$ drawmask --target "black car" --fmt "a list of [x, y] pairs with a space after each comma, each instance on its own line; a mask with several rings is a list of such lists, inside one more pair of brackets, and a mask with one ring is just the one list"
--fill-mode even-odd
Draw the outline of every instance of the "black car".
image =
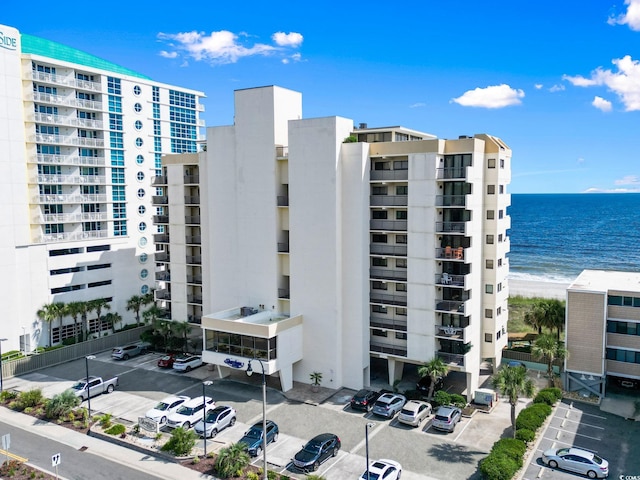
[[366, 389], [361, 389], [351, 398], [350, 405], [352, 409], [360, 410], [368, 412], [373, 408], [373, 405], [380, 395], [380, 392], [378, 392]]
[[[263, 434], [263, 422], [261, 421], [254, 424], [244, 435], [239, 441], [237, 442], [246, 445], [248, 453], [253, 457], [262, 455], [264, 443]], [[272, 442], [277, 442], [279, 431], [278, 425], [274, 422], [268, 419], [266, 423], [267, 433], [266, 440], [268, 444]]]
[[[416, 389], [424, 396], [428, 395], [432, 380], [430, 376], [422, 377], [416, 385]], [[441, 376], [437, 376], [436, 379], [435, 387], [433, 391], [434, 395], [438, 391], [443, 389], [444, 385], [444, 378]]]
[[320, 465], [331, 457], [335, 457], [341, 447], [341, 443], [340, 439], [337, 435], [329, 433], [323, 433], [310, 440], [295, 456], [292, 461], [295, 467], [305, 472], [316, 471]]

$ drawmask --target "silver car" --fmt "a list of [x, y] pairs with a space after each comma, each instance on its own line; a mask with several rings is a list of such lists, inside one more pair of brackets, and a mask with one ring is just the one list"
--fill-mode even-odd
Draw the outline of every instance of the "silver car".
[[112, 349], [111, 358], [123, 360], [127, 360], [132, 357], [136, 356], [142, 353], [146, 350], [146, 346], [138, 344], [131, 344], [133, 345], [119, 346]]
[[373, 414], [391, 419], [398, 413], [399, 413], [407, 400], [403, 395], [392, 393], [385, 393], [380, 396], [374, 404], [373, 411], [372, 409]]
[[457, 424], [461, 419], [462, 413], [459, 408], [452, 406], [442, 406], [437, 409], [432, 423], [432, 427], [438, 430], [453, 432]]
[[592, 479], [599, 478], [606, 478], [609, 473], [608, 461], [603, 459], [594, 453], [577, 448], [561, 448], [559, 449], [550, 449], [543, 452], [542, 461], [552, 469], [559, 468], [585, 475]]
[[201, 420], [194, 425], [194, 431], [199, 435], [204, 437], [213, 438], [223, 429], [234, 425], [236, 421], [236, 410], [230, 406], [218, 406], [206, 414], [205, 421]]
[[432, 408], [430, 404], [424, 401], [410, 400], [403, 407], [398, 417], [399, 422], [415, 427], [418, 427], [421, 423], [424, 420], [431, 414]]

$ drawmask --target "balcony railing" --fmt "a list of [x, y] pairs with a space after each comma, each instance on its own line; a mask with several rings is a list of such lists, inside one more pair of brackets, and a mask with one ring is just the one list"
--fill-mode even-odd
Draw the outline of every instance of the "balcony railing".
[[436, 222], [436, 233], [465, 233], [465, 226], [466, 222]]
[[167, 234], [154, 234], [153, 239], [154, 239], [154, 243], [169, 243], [170, 239], [170, 236]]
[[370, 343], [370, 351], [375, 352], [394, 355], [406, 357], [407, 355], [407, 351], [406, 347], [399, 346], [395, 345], [375, 343]]
[[395, 180], [404, 181], [408, 180], [408, 170], [372, 170], [370, 173], [370, 180]]
[[95, 175], [61, 175], [39, 174], [33, 183], [46, 184], [57, 184], [80, 185], [84, 184], [103, 185], [107, 183], [106, 178], [107, 177]]
[[154, 258], [155, 262], [161, 262], [166, 263], [170, 262], [170, 253], [161, 252], [159, 253], [155, 253], [155, 254]]
[[280, 243], [280, 241], [277, 245], [278, 251], [278, 253], [289, 253], [289, 243]]
[[289, 299], [290, 297], [290, 293], [289, 289], [278, 288], [278, 298], [285, 299]]
[[445, 300], [435, 300], [435, 310], [440, 312], [453, 313], [464, 315], [465, 313], [465, 302], [461, 301]]
[[371, 292], [370, 295], [370, 302], [373, 303], [401, 306], [407, 306], [407, 295], [402, 295], [382, 294]]
[[383, 255], [398, 256], [407, 256], [407, 245], [393, 245], [378, 243], [371, 243], [370, 246], [370, 253], [373, 254]]
[[444, 168], [438, 168], [436, 174], [436, 179], [462, 179], [466, 178], [466, 167], [446, 167]]
[[187, 282], [188, 284], [192, 284], [201, 285], [202, 283], [202, 276], [187, 276]]
[[154, 224], [168, 224], [169, 222], [169, 215], [153, 215], [152, 218]]
[[406, 318], [401, 320], [390, 318], [371, 316], [370, 319], [370, 326], [376, 328], [393, 330], [400, 331], [407, 331], [407, 323]]
[[201, 217], [198, 215], [194, 216], [189, 215], [185, 216], [185, 222], [186, 224], [195, 225], [199, 225], [201, 221]]
[[35, 218], [35, 221], [39, 223], [74, 223], [88, 221], [107, 221], [109, 216], [107, 212], [93, 212], [89, 213], [72, 213], [50, 214], [43, 214]]
[[436, 195], [436, 206], [440, 206], [463, 207], [466, 205], [466, 195]]
[[371, 195], [370, 198], [370, 206], [386, 206], [390, 207], [397, 206], [408, 206], [408, 195]]
[[435, 325], [435, 336], [445, 338], [451, 340], [458, 340], [466, 342], [466, 329], [461, 327], [446, 326], [440, 325]]
[[465, 356], [461, 354], [456, 354], [440, 351], [436, 352], [437, 357], [441, 359], [445, 364], [459, 366], [463, 367], [465, 364]]
[[155, 295], [156, 299], [163, 300], [171, 300], [171, 292], [168, 290], [162, 289], [164, 290], [157, 290], [155, 291]]
[[279, 158], [287, 158], [288, 156], [288, 146], [276, 146], [276, 157]]
[[41, 164], [64, 165], [96, 166], [105, 166], [106, 163], [104, 157], [94, 157], [70, 155], [37, 154], [35, 158], [36, 162]]
[[437, 259], [452, 260], [463, 260], [464, 256], [465, 248], [463, 247], [453, 247], [449, 246], [449, 247], [440, 248], [436, 248], [435, 254]]
[[168, 205], [168, 197], [166, 196], [152, 196], [152, 204], [157, 205]]
[[199, 265], [202, 264], [202, 260], [201, 256], [187, 256], [186, 259], [187, 264], [195, 265]]
[[189, 236], [186, 236], [186, 244], [191, 245], [200, 245], [201, 243], [201, 236], [197, 235], [193, 235]]
[[152, 178], [152, 185], [154, 186], [158, 186], [167, 185], [167, 177], [165, 176], [156, 176]]
[[379, 268], [371, 267], [370, 270], [370, 278], [396, 280], [407, 281], [407, 269], [395, 269]]
[[86, 240], [107, 238], [109, 233], [105, 230], [95, 230], [97, 231], [75, 232], [48, 234], [41, 235], [38, 239], [39, 243], [59, 242], [81, 240]]
[[189, 303], [202, 305], [202, 296], [194, 295], [188, 295], [187, 298], [187, 302]]
[[371, 219], [370, 222], [370, 230], [395, 231], [407, 231], [407, 220], [391, 220]]
[[103, 203], [107, 202], [107, 194], [57, 194], [59, 195], [51, 194], [46, 195], [37, 195], [35, 198], [36, 203], [42, 204], [45, 203], [49, 204], [50, 203], [54, 204], [61, 203], [65, 204], [74, 203]]
[[289, 197], [287, 196], [277, 196], [277, 206], [282, 207], [288, 207], [289, 205]]
[[185, 175], [184, 178], [184, 183], [187, 184], [198, 184], [199, 182], [199, 175]]
[[199, 205], [200, 203], [200, 196], [185, 196], [184, 200], [186, 205]]
[[160, 272], [156, 272], [155, 277], [156, 280], [161, 281], [170, 281], [171, 279], [171, 277], [170, 272], [162, 271]]
[[434, 283], [438, 285], [464, 287], [465, 283], [465, 275], [456, 275], [444, 273], [442, 274], [436, 274]]

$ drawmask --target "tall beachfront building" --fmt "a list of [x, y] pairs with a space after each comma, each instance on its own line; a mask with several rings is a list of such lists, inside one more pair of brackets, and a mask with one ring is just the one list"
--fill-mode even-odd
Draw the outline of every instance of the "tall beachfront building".
[[[154, 234], [162, 233], [162, 224], [155, 230], [151, 216], [163, 214], [163, 206], [151, 204], [156, 189], [151, 184], [152, 177], [160, 173], [162, 153], [197, 152], [198, 129], [204, 125], [199, 118], [203, 93], [156, 82], [141, 74], [67, 46], [25, 34], [10, 26], [0, 26], [0, 202], [4, 210], [0, 218], [0, 289], [2, 293], [3, 319], [0, 323], [0, 336], [7, 339], [2, 346], [5, 351], [20, 348], [32, 349], [49, 343], [49, 327], [38, 318], [37, 310], [50, 303], [104, 299], [129, 322], [125, 307], [130, 296], [148, 293], [154, 286]], [[66, 316], [61, 325], [55, 320], [52, 333], [54, 345], [78, 333], [72, 318]], [[103, 328], [94, 320], [89, 329], [96, 331]]]
[[404, 364], [421, 364], [439, 356], [454, 370], [466, 373], [468, 396], [478, 387], [480, 365], [485, 359], [498, 366], [507, 338], [508, 215], [511, 150], [499, 138], [482, 134], [449, 140], [401, 127], [370, 128], [341, 117], [303, 119], [301, 93], [273, 86], [235, 91], [234, 125], [207, 128], [207, 150], [199, 164], [202, 228], [204, 361], [218, 366], [222, 376], [231, 368], [246, 368], [248, 358], [259, 357], [267, 374], [279, 376], [284, 391], [296, 381], [308, 383], [313, 373], [321, 373], [323, 386], [360, 388], [369, 384], [371, 358], [386, 359], [390, 385], [402, 376]]

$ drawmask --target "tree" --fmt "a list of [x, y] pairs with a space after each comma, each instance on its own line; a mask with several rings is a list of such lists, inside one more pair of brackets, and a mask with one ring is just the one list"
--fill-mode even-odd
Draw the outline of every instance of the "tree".
[[493, 386], [499, 391], [501, 395], [508, 397], [511, 408], [511, 422], [513, 434], [513, 438], [515, 438], [516, 430], [516, 406], [519, 398], [522, 394], [526, 397], [533, 397], [535, 391], [535, 387], [532, 379], [527, 376], [526, 368], [520, 367], [512, 367], [504, 366], [492, 378]]
[[434, 389], [438, 378], [447, 375], [449, 369], [447, 365], [445, 364], [441, 358], [436, 357], [431, 360], [418, 368], [418, 374], [422, 377], [429, 376], [431, 380], [428, 394], [428, 398], [432, 398]]
[[156, 322], [160, 317], [163, 313], [163, 311], [161, 308], [154, 304], [145, 311], [144, 311], [142, 316], [145, 324], [150, 324], [155, 325]]
[[113, 313], [110, 312], [105, 315], [105, 321], [106, 321], [111, 325], [115, 332], [115, 325], [121, 322], [122, 322], [122, 316], [118, 313], [117, 312]]
[[66, 313], [73, 318], [74, 322], [74, 335], [77, 341], [81, 341], [82, 337], [81, 331], [82, 327], [78, 328], [79, 324], [79, 318], [82, 314], [85, 308], [84, 303], [86, 302], [74, 301], [66, 304]]
[[564, 330], [565, 318], [565, 302], [557, 299], [548, 299], [544, 301], [543, 306], [545, 313], [545, 326], [551, 330], [556, 330], [556, 337], [559, 341], [561, 332]]
[[128, 311], [132, 311], [135, 313], [136, 323], [137, 326], [140, 326], [140, 312], [141, 308], [145, 305], [144, 297], [138, 295], [134, 295], [127, 301], [126, 310]]
[[556, 336], [551, 333], [541, 335], [536, 339], [532, 347], [531, 354], [537, 359], [544, 359], [547, 363], [547, 373], [550, 382], [550, 386], [553, 386], [553, 362], [557, 359], [563, 360], [567, 356], [568, 352], [563, 342], [556, 338]]
[[225, 478], [236, 476], [238, 472], [244, 470], [250, 463], [251, 459], [246, 450], [246, 445], [239, 443], [234, 443], [228, 447], [220, 450], [216, 459], [215, 468], [216, 473]]
[[88, 315], [95, 309], [91, 302], [85, 301], [86, 302], [81, 302], [81, 306], [79, 307], [80, 311], [81, 318], [83, 326], [83, 340], [87, 340], [90, 330], [88, 319]]
[[174, 333], [182, 338], [183, 345], [183, 349], [188, 349], [188, 336], [192, 329], [191, 324], [187, 321], [180, 322], [174, 322], [173, 329]]
[[542, 329], [544, 322], [543, 311], [536, 304], [530, 309], [525, 313], [523, 319], [526, 324], [530, 326], [536, 330], [538, 334], [542, 334]]
[[168, 351], [169, 342], [169, 338], [171, 335], [173, 326], [173, 322], [171, 320], [161, 319], [155, 319], [153, 323], [153, 328], [160, 334], [161, 334], [164, 340], [165, 351]]
[[97, 336], [102, 337], [102, 310], [110, 310], [111, 307], [105, 298], [99, 298], [90, 301], [93, 310], [95, 310], [97, 315], [99, 328], [98, 327], [99, 335]]
[[55, 302], [53, 303], [44, 305], [41, 309], [37, 311], [37, 315], [40, 319], [49, 324], [49, 346], [53, 346], [53, 331], [54, 321], [58, 318], [61, 326], [62, 320], [66, 313], [65, 310], [65, 304], [62, 302]]

